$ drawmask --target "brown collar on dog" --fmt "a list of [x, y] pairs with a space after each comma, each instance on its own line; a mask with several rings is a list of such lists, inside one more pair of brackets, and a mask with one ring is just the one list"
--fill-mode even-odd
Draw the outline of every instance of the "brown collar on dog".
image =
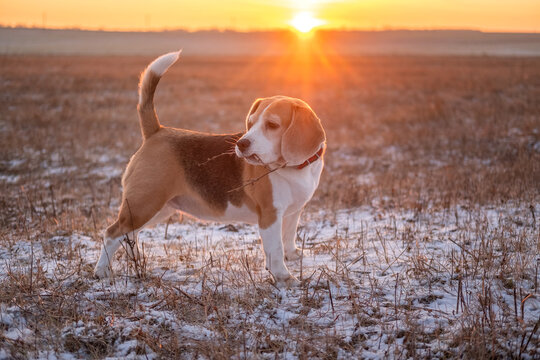
[[302, 169], [307, 166], [316, 161], [320, 158], [323, 153], [324, 149], [324, 146], [320, 148], [318, 152], [301, 164], [296, 167], [298, 169]]

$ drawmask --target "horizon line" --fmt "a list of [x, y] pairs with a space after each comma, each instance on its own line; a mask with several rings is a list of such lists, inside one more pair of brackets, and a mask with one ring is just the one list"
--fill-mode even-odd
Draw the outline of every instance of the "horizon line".
[[[129, 28], [81, 27], [75, 26], [57, 27], [53, 27], [37, 25], [12, 25], [0, 23], [0, 28], [9, 29], [48, 30], [56, 30], [60, 31], [64, 30], [96, 32], [145, 33], [157, 33], [181, 31], [186, 33], [213, 32], [257, 33], [268, 32], [290, 32], [294, 33], [297, 31], [292, 27], [283, 27], [248, 29], [238, 29], [226, 27], [222, 28], [218, 27], [204, 27], [193, 29], [179, 27], [175, 28], [171, 28], [167, 27], [146, 29], [142, 28]], [[323, 31], [350, 32], [380, 32], [403, 31], [419, 32], [440, 31], [457, 31], [502, 34], [540, 34], [540, 31], [530, 30], [525, 31], [505, 30], [492, 30], [469, 28], [450, 28], [428, 27], [418, 28], [396, 27], [389, 26], [368, 28], [335, 27], [325, 26], [313, 28], [313, 32]]]

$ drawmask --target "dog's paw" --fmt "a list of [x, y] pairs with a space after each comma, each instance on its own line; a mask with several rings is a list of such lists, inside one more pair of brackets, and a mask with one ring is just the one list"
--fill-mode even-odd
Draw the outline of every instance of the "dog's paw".
[[292, 288], [300, 286], [301, 282], [295, 277], [292, 275], [285, 279], [275, 279], [275, 286], [278, 288]]
[[110, 278], [112, 274], [112, 272], [109, 266], [105, 265], [106, 266], [96, 266], [94, 270], [94, 278], [99, 279], [103, 279]]
[[303, 255], [302, 250], [298, 248], [296, 248], [293, 250], [285, 253], [285, 259], [288, 261], [292, 261], [299, 260]]

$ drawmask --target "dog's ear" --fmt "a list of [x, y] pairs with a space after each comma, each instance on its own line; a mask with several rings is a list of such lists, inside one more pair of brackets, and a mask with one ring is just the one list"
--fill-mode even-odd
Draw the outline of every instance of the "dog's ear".
[[255, 112], [261, 103], [263, 99], [261, 98], [257, 98], [253, 103], [246, 117], [246, 128], [250, 116]]
[[326, 139], [324, 130], [319, 119], [310, 107], [306, 105], [298, 105], [294, 104], [292, 110], [292, 118], [289, 126], [283, 135], [281, 147], [282, 156], [288, 165], [298, 165], [302, 163], [317, 152]]

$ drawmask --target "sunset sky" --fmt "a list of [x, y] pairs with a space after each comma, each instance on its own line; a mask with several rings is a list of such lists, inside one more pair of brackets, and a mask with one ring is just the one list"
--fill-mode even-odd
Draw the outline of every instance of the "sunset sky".
[[154, 30], [182, 28], [192, 30], [215, 28], [219, 29], [256, 30], [287, 28], [293, 26], [308, 29], [312, 26], [331, 28], [367, 29], [472, 29], [488, 31], [527, 32], [540, 32], [540, 0], [532, 0], [340, 0], [336, 1], [314, 0], [293, 1], [287, 0], [234, 0], [230, 1], [216, 0], [157, 0], [151, 1], [133, 0], [0, 0], [0, 24], [6, 26], [33, 26], [55, 28], [74, 27], [88, 29], [127, 30]]

